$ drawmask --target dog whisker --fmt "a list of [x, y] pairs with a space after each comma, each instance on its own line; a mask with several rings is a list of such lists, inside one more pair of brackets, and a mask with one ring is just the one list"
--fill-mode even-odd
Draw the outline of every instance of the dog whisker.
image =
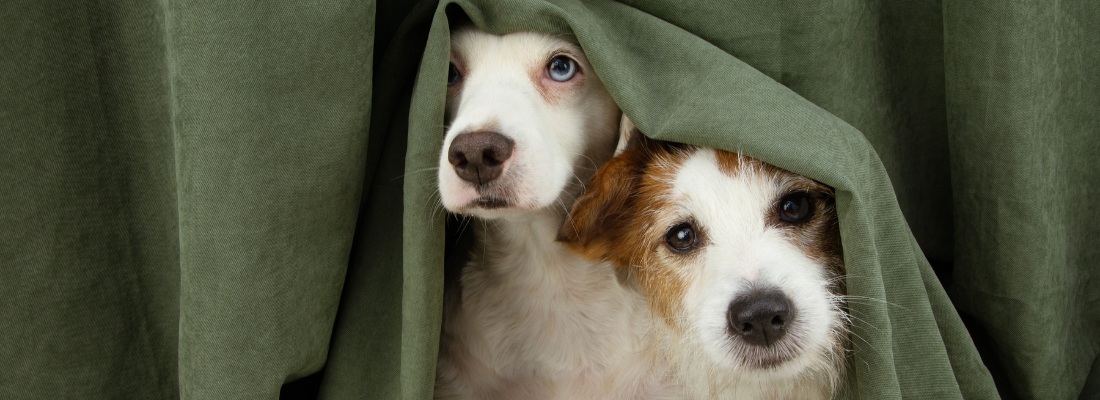
[[[848, 327], [843, 327], [841, 331], [845, 333], [850, 336], [854, 336], [862, 341], [876, 353], [878, 353], [878, 349], [874, 347], [871, 343], [855, 332], [852, 328]], [[860, 349], [855, 349], [858, 350]]]
[[[395, 181], [406, 177], [412, 175], [424, 172], [434, 171], [438, 171], [440, 167], [433, 167], [429, 168], [426, 168], [414, 171], [392, 178], [390, 181]], [[434, 187], [437, 184], [434, 182], [429, 183]]]
[[877, 332], [883, 333], [881, 332], [883, 332], [880, 328], [875, 326], [864, 320], [855, 316], [849, 314], [845, 317], [851, 320], [852, 319], [861, 323], [862, 326], [865, 326]]
[[911, 311], [905, 307], [898, 304], [894, 303], [881, 299], [863, 296], [843, 295], [842, 298], [846, 301], [858, 300], [872, 302], [878, 302], [884, 304], [888, 306], [892, 306], [897, 307], [905, 311]]

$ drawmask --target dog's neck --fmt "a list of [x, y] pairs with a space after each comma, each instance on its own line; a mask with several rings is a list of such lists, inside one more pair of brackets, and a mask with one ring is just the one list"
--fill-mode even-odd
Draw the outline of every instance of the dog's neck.
[[506, 268], [538, 265], [552, 268], [547, 271], [528, 271], [536, 274], [562, 272], [554, 269], [591, 266], [597, 263], [585, 260], [576, 255], [564, 245], [555, 241], [564, 217], [561, 213], [550, 209], [544, 209], [527, 213], [521, 216], [496, 219], [483, 223], [477, 233], [479, 245], [488, 250], [481, 254], [486, 265], [495, 268]]
[[530, 393], [509, 392], [550, 384], [562, 389], [554, 398], [666, 398], [650, 394], [678, 391], [667, 381], [668, 368], [663, 366], [647, 335], [653, 330], [643, 298], [621, 284], [610, 265], [582, 258], [555, 240], [565, 214], [548, 209], [526, 213], [521, 217], [473, 221], [476, 239], [472, 249], [470, 263], [463, 269], [461, 303], [450, 322], [445, 318], [445, 340], [451, 341], [441, 357], [444, 374], [464, 374], [472, 382], [487, 382], [484, 390], [496, 391], [493, 398], [530, 398]]
[[486, 238], [494, 240], [494, 244], [506, 246], [519, 246], [529, 244], [525, 242], [541, 242], [548, 243], [553, 241], [562, 217], [559, 213], [553, 212], [547, 209], [526, 213], [522, 215], [505, 217], [493, 220], [486, 226]]

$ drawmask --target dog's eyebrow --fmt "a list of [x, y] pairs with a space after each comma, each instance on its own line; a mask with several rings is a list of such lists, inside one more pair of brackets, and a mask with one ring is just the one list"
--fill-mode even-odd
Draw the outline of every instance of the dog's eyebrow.
[[460, 67], [465, 67], [466, 63], [465, 55], [463, 52], [452, 50], [450, 53], [450, 61], [458, 63]]
[[832, 190], [827, 186], [807, 177], [776, 168], [775, 173], [778, 180], [779, 187], [781, 192], [786, 193], [797, 191], [819, 194], [832, 194]]
[[584, 52], [574, 45], [563, 45], [558, 47], [552, 51], [550, 51], [548, 56], [547, 61], [559, 55], [566, 55], [579, 61], [584, 61], [587, 59], [583, 56]]

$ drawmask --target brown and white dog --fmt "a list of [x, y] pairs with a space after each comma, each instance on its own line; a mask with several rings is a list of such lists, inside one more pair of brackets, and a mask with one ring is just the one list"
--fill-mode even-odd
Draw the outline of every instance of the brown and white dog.
[[844, 373], [849, 318], [846, 313], [843, 258], [832, 189], [810, 179], [735, 153], [647, 139], [624, 118], [620, 154], [600, 168], [584, 195], [575, 202], [568, 220], [563, 224], [560, 239], [588, 258], [610, 261], [642, 291], [661, 328], [655, 339], [666, 354], [689, 399], [831, 399]]
[[576, 44], [544, 34], [529, 31], [493, 36], [468, 26], [453, 30], [447, 109], [447, 127], [437, 180], [443, 206], [451, 212], [472, 217], [476, 243], [457, 284], [447, 288], [434, 397], [438, 399], [612, 399], [660, 398], [672, 392], [667, 386], [669, 370], [647, 339], [653, 329], [648, 309], [638, 293], [624, 286], [608, 264], [583, 258], [555, 239], [569, 207], [598, 166], [613, 155], [621, 113]]

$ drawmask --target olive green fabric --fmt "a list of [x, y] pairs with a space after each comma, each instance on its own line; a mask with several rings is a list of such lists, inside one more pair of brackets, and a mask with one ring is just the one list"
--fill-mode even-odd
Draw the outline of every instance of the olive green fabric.
[[368, 2], [194, 2], [46, 1], [8, 1], [0, 6], [0, 260], [0, 399], [148, 399], [152, 398], [239, 399], [277, 397], [283, 382], [315, 372], [324, 365], [348, 261], [364, 178], [371, 87], [374, 3]]
[[712, 0], [551, 1], [535, 0], [379, 2], [357, 2], [80, 2], [8, 1], [0, 6], [0, 252], [0, 398], [278, 398], [284, 382], [302, 390], [281, 392], [284, 398], [431, 398], [445, 256], [459, 257], [447, 235], [433, 180], [441, 142], [448, 35], [447, 12], [463, 12], [492, 33], [537, 29], [580, 43], [615, 98], [647, 136], [737, 150], [837, 187], [850, 293], [855, 335], [845, 398], [997, 398], [1100, 399], [1100, 276], [1094, 196], [1100, 161], [1100, 2], [853, 0], [776, 2]]
[[955, 285], [951, 292], [960, 309], [978, 319], [991, 335], [998, 359], [1003, 363], [1014, 391], [1025, 399], [1100, 399], [1100, 225], [1100, 209], [1094, 199], [1100, 192], [1100, 118], [1100, 1], [1076, 1], [1052, 3], [1039, 1], [981, 6], [952, 1], [945, 6], [946, 97], [955, 209]]
[[[844, 398], [994, 398], [997, 392], [965, 329], [915, 242], [899, 209], [887, 175], [872, 147], [859, 131], [703, 39], [645, 13], [621, 4], [564, 2], [553, 5], [541, 2], [497, 2], [486, 4], [460, 3], [476, 25], [494, 33], [536, 29], [576, 39], [614, 98], [642, 132], [651, 137], [740, 151], [836, 187], [848, 272], [849, 295], [880, 301], [852, 301], [854, 349]], [[412, 101], [406, 171], [432, 167], [441, 147], [444, 87], [448, 57], [448, 28], [443, 7], [437, 11]], [[440, 259], [433, 254], [422, 254], [415, 260], [406, 259], [406, 302], [413, 300], [429, 309], [439, 309]], [[430, 197], [432, 177], [406, 176], [406, 226], [429, 224], [433, 204], [413, 201]], [[423, 337], [423, 365], [402, 366], [403, 383], [411, 388], [431, 385], [431, 364], [436, 336]], [[419, 249], [443, 246], [441, 233], [421, 232], [406, 235], [406, 257]], [[421, 279], [423, 285], [410, 285], [409, 279]], [[406, 360], [419, 355], [406, 351]]]
[[[838, 2], [817, 6], [801, 3], [772, 6], [746, 2], [639, 2], [631, 5], [666, 22], [636, 17], [632, 9], [601, 3], [486, 2], [462, 6], [482, 28], [498, 33], [529, 29], [555, 33], [582, 43], [615, 98], [649, 136], [743, 151], [789, 169], [815, 177], [840, 189], [842, 221], [850, 271], [850, 293], [879, 300], [853, 300], [857, 339], [848, 395], [864, 398], [908, 397], [931, 398], [997, 396], [964, 328], [924, 257], [934, 260], [947, 283], [973, 272], [997, 276], [981, 282], [1022, 281], [992, 264], [960, 263], [976, 242], [996, 243], [1003, 254], [1026, 254], [1028, 250], [997, 235], [954, 234], [955, 215], [961, 212], [986, 215], [982, 203], [957, 204], [952, 184], [977, 165], [996, 171], [1005, 167], [986, 158], [960, 155], [954, 141], [961, 136], [980, 143], [982, 134], [955, 127], [947, 82], [953, 72], [951, 31], [944, 28], [945, 12], [961, 19], [987, 15], [979, 2], [960, 10], [949, 4], [902, 2]], [[991, 360], [1007, 377], [1002, 383], [1007, 397], [1042, 398], [1076, 398], [1083, 390], [1091, 365], [1036, 367], [1035, 359], [1011, 360], [1016, 346], [1042, 348], [1065, 358], [1096, 359], [1096, 319], [1086, 314], [1088, 303], [1096, 298], [1096, 289], [1080, 281], [1071, 294], [1055, 302], [1031, 301], [1047, 316], [1061, 316], [1080, 329], [1054, 330], [1073, 346], [1051, 346], [1049, 325], [1030, 332], [1015, 329], [1020, 322], [1010, 311], [972, 308]], [[442, 88], [419, 87], [413, 103], [408, 171], [433, 167], [442, 131]], [[446, 56], [443, 14], [439, 9], [421, 68], [420, 82], [440, 81], [443, 69]], [[413, 200], [428, 195], [432, 177], [408, 177], [406, 218], [431, 214], [430, 201], [415, 209]], [[404, 385], [410, 389], [430, 384], [430, 374], [423, 373], [418, 384], [408, 374], [427, 370], [433, 352], [423, 352], [424, 366], [403, 366]], [[436, 307], [438, 287], [406, 284], [406, 294]], [[443, 235], [419, 233], [406, 242], [406, 253], [440, 244]], [[1066, 268], [1086, 278], [1095, 265], [1085, 261], [1052, 266], [1031, 262], [1030, 269]], [[1097, 56], [1094, 42], [1073, 43], [1064, 57], [1078, 59]], [[1058, 286], [1016, 293], [1020, 299], [1040, 298], [1067, 288]], [[1033, 226], [1025, 215], [996, 215], [1001, 225]], [[972, 68], [999, 67], [1002, 63], [993, 56], [967, 64]], [[1067, 66], [1075, 78], [1083, 80], [1090, 63]], [[953, 289], [959, 299], [976, 293], [961, 284]], [[1072, 126], [1075, 136], [1095, 132], [1095, 126]], [[964, 104], [953, 110], [964, 114], [969, 108], [988, 109], [986, 104]], [[1076, 31], [1085, 23], [1049, 22]], [[1031, 74], [1061, 73], [1038, 65]], [[1024, 25], [1022, 36], [1039, 35], [1031, 25]], [[971, 35], [970, 40], [996, 40], [996, 35]], [[1079, 120], [1088, 115], [1082, 108], [1066, 118]], [[1040, 386], [1027, 387], [1023, 377], [1041, 380]], [[1009, 348], [1003, 342], [1014, 335], [1021, 342]], [[1031, 63], [1018, 53], [999, 56]], [[439, 284], [438, 268], [425, 285]], [[1018, 187], [1009, 180], [1000, 190], [1011, 191]], [[1011, 118], [993, 111], [984, 118]], [[1063, 89], [1080, 97], [1095, 93]], [[1076, 311], [1064, 313], [1066, 303], [1076, 304]], [[1056, 204], [1072, 204], [1069, 199], [1053, 198]], [[1081, 245], [1077, 257], [1092, 251]], [[731, 55], [750, 65], [723, 58]], [[1083, 152], [1097, 145], [1082, 143]], [[755, 74], [754, 68], [778, 83]], [[1030, 171], [1027, 163], [1013, 167]], [[891, 187], [902, 195], [895, 201]], [[1073, 16], [1088, 18], [1080, 9]], [[875, 150], [885, 159], [880, 166]]]

